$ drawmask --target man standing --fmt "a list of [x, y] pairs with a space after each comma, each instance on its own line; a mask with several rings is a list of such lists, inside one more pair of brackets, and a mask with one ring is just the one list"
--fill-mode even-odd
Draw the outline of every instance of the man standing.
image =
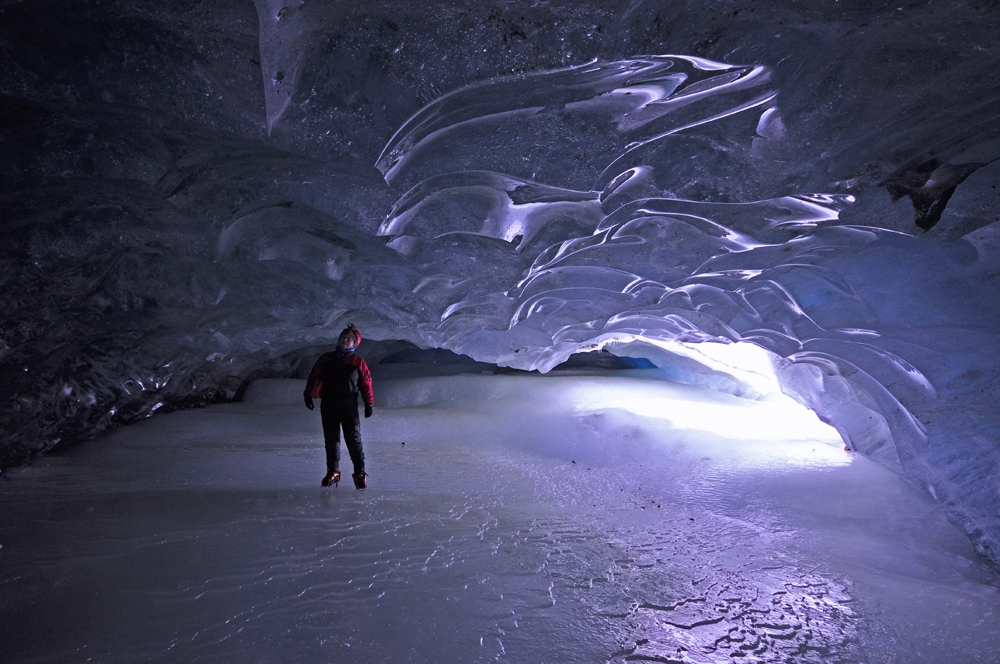
[[321, 483], [324, 487], [338, 484], [341, 478], [339, 467], [340, 453], [340, 429], [343, 429], [345, 441], [353, 464], [354, 472], [352, 476], [356, 489], [363, 490], [367, 486], [358, 407], [358, 393], [363, 398], [366, 419], [373, 414], [373, 396], [371, 375], [365, 360], [354, 353], [361, 340], [361, 333], [350, 323], [339, 336], [338, 347], [335, 351], [323, 354], [317, 361], [309, 375], [304, 395], [305, 404], [310, 410], [314, 409], [313, 398], [321, 398], [321, 412], [327, 460], [327, 473]]

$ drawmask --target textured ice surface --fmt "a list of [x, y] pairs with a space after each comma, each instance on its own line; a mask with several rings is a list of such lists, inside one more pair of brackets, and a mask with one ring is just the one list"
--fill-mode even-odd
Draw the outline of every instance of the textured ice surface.
[[727, 0], [711, 9], [684, 3], [390, 3], [156, 3], [143, 0], [78, 3], [41, 0], [2, 6], [0, 44], [9, 64], [0, 73], [3, 223], [0, 227], [0, 423], [4, 466], [153, 412], [231, 399], [256, 375], [287, 375], [350, 320], [362, 326], [367, 338], [403, 339], [517, 367], [548, 369], [575, 351], [602, 349], [653, 361], [666, 377], [750, 398], [782, 390], [812, 408], [853, 447], [927, 489], [995, 561], [1000, 523], [997, 322], [996, 160], [999, 156], [996, 86], [998, 11], [981, 3], [912, 4], [776, 2], [748, 8]]
[[[932, 500], [880, 465], [844, 450], [838, 435], [788, 398], [761, 402], [635, 376], [464, 376], [379, 381], [376, 415], [363, 423], [370, 485], [366, 492], [318, 487], [324, 464], [318, 414], [301, 407], [301, 381], [258, 381], [247, 393], [247, 402], [161, 416], [10, 472], [0, 484], [0, 640], [8, 662], [179, 660], [384, 661], [717, 662], [739, 658], [760, 662], [991, 662], [1000, 650], [998, 581]], [[773, 430], [765, 421], [779, 416], [798, 430]]]
[[[678, 56], [659, 56], [608, 62], [593, 62], [575, 67], [527, 76], [516, 76], [474, 85], [444, 95], [421, 109], [395, 133], [376, 164], [390, 184], [416, 181], [443, 171], [487, 170], [507, 173], [549, 183], [592, 189], [595, 172], [613, 178], [635, 163], [648, 165], [651, 154], [671, 136], [715, 119], [772, 103], [775, 94], [767, 88], [768, 70], [763, 67], [739, 67], [697, 58]], [[546, 136], [557, 140], [535, 141], [536, 136]]]
[[[1000, 493], [986, 478], [995, 477], [1000, 456], [995, 444], [971, 444], [948, 429], [955, 422], [922, 415], [942, 398], [937, 389], [981, 362], [996, 367], [995, 343], [977, 347], [983, 328], [997, 330], [997, 308], [988, 302], [994, 286], [980, 277], [994, 259], [984, 245], [933, 242], [878, 228], [843, 225], [838, 214], [854, 200], [849, 196], [801, 195], [762, 201], [734, 201], [725, 191], [705, 191], [711, 184], [745, 180], [746, 146], [731, 143], [723, 152], [732, 158], [714, 162], [703, 149], [694, 160], [712, 176], [671, 172], [684, 162], [673, 143], [678, 137], [735, 138], [740, 119], [764, 140], [780, 140], [780, 118], [765, 87], [768, 72], [690, 59], [665, 57], [604, 64], [473, 86], [447, 95], [420, 110], [393, 138], [377, 165], [391, 181], [413, 171], [430, 176], [401, 197], [379, 231], [399, 253], [431, 273], [417, 289], [442, 319], [419, 327], [422, 342], [504, 365], [547, 371], [575, 352], [607, 348], [616, 353], [646, 358], [667, 369], [671, 377], [752, 397], [784, 389], [836, 427], [848, 445], [926, 485], [974, 535], [983, 550], [994, 556]], [[592, 127], [609, 153], [585, 151], [605, 167], [590, 193], [538, 185], [534, 177], [564, 185], [578, 179], [568, 141], [588, 135], [566, 127]], [[763, 370], [776, 378], [760, 391], [742, 363], [748, 353], [734, 352], [724, 359], [691, 347], [696, 342], [751, 343], [772, 353]], [[529, 149], [515, 165], [504, 143], [524, 144], [510, 124], [532, 135], [560, 135], [561, 159]], [[960, 413], [990, 408], [990, 398], [965, 396]], [[673, 183], [699, 183], [704, 200], [687, 200]], [[519, 174], [532, 170], [531, 180], [492, 172], [498, 166]], [[546, 105], [536, 99], [538, 88], [550, 94]], [[657, 80], [656, 94], [641, 91]], [[615, 77], [630, 74], [627, 85]]]

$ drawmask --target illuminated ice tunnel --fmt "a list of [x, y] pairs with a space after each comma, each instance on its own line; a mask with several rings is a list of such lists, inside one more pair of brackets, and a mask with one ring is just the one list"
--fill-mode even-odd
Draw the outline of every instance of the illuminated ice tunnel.
[[996, 11], [956, 8], [941, 40], [911, 34], [937, 22], [933, 7], [805, 9], [792, 2], [728, 12], [651, 3], [512, 3], [491, 13], [472, 6], [258, 2], [156, 4], [18, 3], [3, 7], [3, 196], [0, 368], [1, 461], [6, 467], [151, 413], [234, 399], [255, 376], [287, 376], [351, 320], [367, 337], [447, 350], [504, 367], [547, 372], [576, 354], [601, 350], [651, 362], [663, 377], [757, 400], [780, 392], [807, 406], [838, 431], [846, 444], [930, 491], [987, 557], [1000, 558], [1000, 419], [996, 410], [998, 357], [998, 134]]

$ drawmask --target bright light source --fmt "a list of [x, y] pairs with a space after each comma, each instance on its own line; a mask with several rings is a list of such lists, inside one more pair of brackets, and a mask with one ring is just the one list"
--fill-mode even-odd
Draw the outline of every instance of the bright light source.
[[751, 344], [673, 343], [670, 349], [672, 353], [695, 359], [708, 368], [723, 372], [751, 386], [749, 392], [764, 395], [756, 399], [741, 398], [704, 388], [648, 379], [597, 379], [569, 387], [565, 393], [577, 413], [623, 411], [630, 413], [629, 424], [637, 424], [654, 437], [676, 439], [676, 432], [683, 432], [688, 446], [720, 455], [734, 465], [750, 468], [792, 466], [838, 466], [850, 463], [850, 457], [843, 449], [843, 442], [836, 430], [820, 421], [816, 414], [781, 392], [767, 351]]

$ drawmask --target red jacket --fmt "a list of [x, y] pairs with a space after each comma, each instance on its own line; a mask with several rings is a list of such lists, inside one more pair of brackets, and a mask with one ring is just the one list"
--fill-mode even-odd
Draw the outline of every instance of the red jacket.
[[359, 391], [366, 406], [374, 404], [371, 375], [365, 360], [353, 353], [341, 354], [336, 351], [321, 355], [309, 375], [304, 395], [314, 398], [345, 398], [356, 397]]

